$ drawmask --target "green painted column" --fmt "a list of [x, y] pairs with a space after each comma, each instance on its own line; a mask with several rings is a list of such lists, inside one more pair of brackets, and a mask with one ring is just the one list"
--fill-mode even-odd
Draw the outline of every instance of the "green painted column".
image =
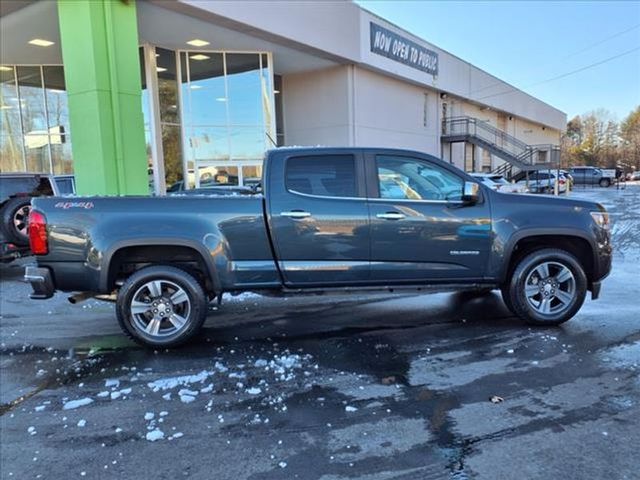
[[147, 160], [141, 99], [141, 89], [136, 8], [135, 0], [58, 0], [58, 10], [65, 78], [68, 97], [73, 158], [78, 195], [149, 194]]

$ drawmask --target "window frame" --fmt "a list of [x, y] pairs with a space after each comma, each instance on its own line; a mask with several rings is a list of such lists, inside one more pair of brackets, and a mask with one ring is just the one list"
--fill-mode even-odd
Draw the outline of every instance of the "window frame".
[[[316, 154], [310, 153], [302, 153], [289, 156], [285, 158], [283, 173], [283, 185], [284, 189], [288, 194], [317, 199], [346, 200], [357, 200], [362, 201], [366, 200], [366, 188], [364, 162], [360, 152], [352, 151], [339, 152], [338, 150], [330, 153], [320, 152]], [[287, 173], [290, 161], [301, 158], [316, 157], [328, 157], [331, 156], [349, 156], [353, 157], [355, 170], [356, 197], [346, 196], [330, 196], [310, 194], [290, 189], [287, 184]]]
[[[365, 157], [365, 161], [367, 181], [367, 200], [371, 202], [380, 203], [414, 203], [450, 205], [452, 204], [459, 205], [465, 204], [464, 200], [440, 200], [418, 199], [401, 199], [381, 198], [379, 188], [377, 158], [379, 156], [390, 156], [407, 159], [446, 171], [460, 179], [464, 189], [464, 183], [468, 181], [477, 183], [482, 186], [484, 183], [474, 178], [470, 179], [444, 164], [416, 155], [407, 154], [403, 152], [385, 151], [378, 151], [374, 152], [368, 152]], [[479, 192], [480, 197], [477, 203], [479, 204], [483, 202], [482, 187]]]

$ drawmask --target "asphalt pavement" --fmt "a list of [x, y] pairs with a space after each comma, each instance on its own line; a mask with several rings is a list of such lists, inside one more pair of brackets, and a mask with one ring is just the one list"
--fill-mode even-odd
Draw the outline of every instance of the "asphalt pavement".
[[481, 297], [466, 294], [333, 296], [265, 298], [250, 294], [227, 298], [219, 308], [212, 307], [203, 335], [197, 342], [175, 351], [150, 351], [132, 344], [120, 333], [111, 304], [91, 300], [72, 306], [61, 293], [49, 301], [29, 301], [28, 286], [20, 282], [25, 259], [2, 267], [0, 335], [0, 473], [2, 479], [44, 478], [227, 479], [494, 479], [640, 479], [640, 241], [640, 184], [623, 189], [583, 189], [570, 195], [600, 201], [612, 212], [615, 264], [598, 301], [588, 300], [573, 320], [557, 328], [529, 328], [506, 311], [498, 292]]

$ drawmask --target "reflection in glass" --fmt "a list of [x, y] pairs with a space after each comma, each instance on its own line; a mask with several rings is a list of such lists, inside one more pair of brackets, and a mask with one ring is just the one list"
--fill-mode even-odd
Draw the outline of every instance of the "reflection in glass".
[[25, 135], [24, 139], [26, 158], [26, 168], [28, 172], [47, 173], [51, 173], [49, 159], [48, 136], [46, 133], [35, 133], [37, 134]]
[[283, 86], [282, 77], [279, 75], [274, 75], [274, 88], [275, 110], [276, 134], [276, 142], [277, 146], [283, 146], [285, 141], [284, 136], [284, 128], [283, 105]]
[[180, 124], [180, 119], [178, 101], [176, 57], [175, 52], [160, 48], [156, 48], [156, 55], [158, 82], [158, 87], [160, 114], [160, 119], [162, 123]]
[[256, 185], [262, 181], [262, 165], [254, 165], [250, 166], [243, 166], [242, 169], [243, 185], [252, 186]]
[[[181, 62], [183, 69], [181, 90], [183, 97], [185, 131], [189, 140], [187, 164], [200, 168], [214, 168], [202, 164], [212, 165], [219, 164], [224, 166], [237, 161], [256, 163], [250, 167], [260, 167], [266, 149], [276, 145], [275, 137], [270, 143], [267, 136], [275, 126], [272, 97], [273, 93], [272, 77], [268, 63], [268, 55], [256, 53], [181, 52]], [[238, 167], [233, 167], [232, 181], [236, 182], [246, 176], [238, 174]], [[257, 177], [248, 172], [247, 179]]]
[[51, 142], [51, 149], [52, 161], [54, 169], [53, 174], [73, 174], [73, 161], [70, 139], [68, 135], [61, 136], [62, 141], [59, 143]]
[[198, 171], [200, 182], [200, 187], [205, 188], [208, 186], [235, 186], [239, 185], [238, 166], [199, 166]]
[[25, 169], [23, 154], [22, 134], [21, 130], [19, 110], [19, 105], [13, 67], [8, 67], [0, 72], [0, 171], [4, 172], [11, 171], [20, 171]]
[[258, 54], [236, 54], [228, 53], [226, 57], [228, 96], [229, 124], [233, 126], [242, 125], [249, 125], [262, 126], [264, 122], [263, 100], [262, 96], [263, 88], [260, 70], [260, 58]]
[[224, 126], [220, 127], [193, 127], [190, 141], [193, 157], [196, 162], [209, 161], [228, 161], [230, 156], [229, 153], [229, 146], [228, 129]]
[[26, 169], [24, 163], [22, 146], [22, 137], [18, 135], [0, 135], [0, 160], [1, 158], [0, 169], [1, 172], [8, 172], [23, 171]]
[[179, 126], [162, 124], [162, 140], [164, 155], [164, 163], [166, 184], [171, 185], [183, 179], [182, 157], [181, 132]]
[[225, 86], [223, 53], [196, 54], [192, 52], [187, 52], [182, 55], [188, 57], [188, 72], [190, 79], [190, 83], [183, 85], [183, 93], [187, 109], [189, 109], [189, 123], [195, 126], [227, 126], [227, 96]]
[[266, 149], [265, 140], [266, 138], [262, 127], [241, 127], [231, 126], [229, 130], [229, 138], [232, 160], [237, 161], [243, 161], [250, 160], [261, 161], [264, 155]]
[[61, 134], [69, 132], [69, 122], [68, 99], [65, 84], [64, 72], [62, 66], [43, 66], [43, 74], [47, 105], [47, 111], [49, 126], [50, 130]]
[[[0, 170], [4, 172], [15, 171], [27, 171], [37, 173], [73, 173], [70, 136], [68, 100], [62, 66], [4, 66], [0, 73]], [[15, 78], [19, 78], [17, 88]]]
[[44, 100], [41, 78], [40, 67], [34, 66], [17, 66], [18, 86], [22, 110], [23, 128], [25, 135], [32, 134], [42, 134], [47, 128]]

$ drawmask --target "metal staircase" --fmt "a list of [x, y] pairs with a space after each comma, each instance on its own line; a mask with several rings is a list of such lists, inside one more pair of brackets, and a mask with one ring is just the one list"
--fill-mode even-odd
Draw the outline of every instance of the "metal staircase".
[[560, 158], [560, 151], [559, 146], [550, 144], [538, 145], [529, 145], [484, 121], [468, 116], [446, 118], [443, 120], [442, 141], [446, 143], [467, 142], [478, 146], [508, 162], [491, 173], [503, 174], [508, 178], [512, 177], [514, 167], [518, 170], [536, 170], [557, 168]]

